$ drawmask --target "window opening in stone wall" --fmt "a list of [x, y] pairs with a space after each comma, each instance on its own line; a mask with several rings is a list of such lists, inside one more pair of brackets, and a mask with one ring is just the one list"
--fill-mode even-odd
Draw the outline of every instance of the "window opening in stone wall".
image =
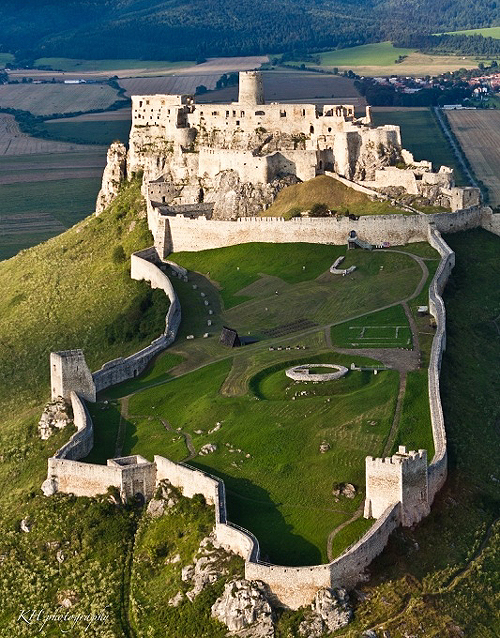
[[263, 111], [256, 111], [255, 114], [257, 116], [261, 116], [265, 115], [265, 112]]
[[313, 134], [314, 132], [314, 126], [311, 125], [310, 128], [310, 133]]

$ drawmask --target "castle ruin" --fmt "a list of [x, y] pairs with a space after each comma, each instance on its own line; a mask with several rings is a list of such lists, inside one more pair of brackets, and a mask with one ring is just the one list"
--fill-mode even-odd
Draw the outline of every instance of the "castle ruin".
[[282, 189], [294, 183], [306, 181], [322, 174], [334, 176], [356, 189], [362, 188], [372, 196], [384, 198], [412, 194], [452, 212], [479, 206], [481, 197], [477, 188], [456, 188], [452, 169], [443, 166], [435, 173], [429, 161], [415, 161], [411, 153], [402, 147], [400, 127], [391, 125], [373, 126], [369, 106], [363, 117], [357, 117], [353, 105], [332, 105], [265, 103], [261, 72], [256, 71], [240, 72], [238, 102], [223, 104], [197, 104], [192, 95], [149, 95], [132, 97], [132, 123], [129, 152], [120, 144], [113, 145], [108, 153], [108, 162], [98, 200], [98, 212], [111, 202], [117, 191], [117, 183], [127, 175], [143, 171], [143, 191], [147, 201], [148, 222], [161, 257], [167, 255], [173, 246], [171, 220], [179, 215], [193, 219], [232, 220], [257, 216], [270, 206]]

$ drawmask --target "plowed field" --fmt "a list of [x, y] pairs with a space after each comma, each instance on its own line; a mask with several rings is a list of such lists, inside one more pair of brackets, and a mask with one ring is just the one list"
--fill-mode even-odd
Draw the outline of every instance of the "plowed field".
[[447, 111], [446, 115], [452, 128], [478, 179], [482, 181], [488, 189], [489, 197], [489, 203], [494, 206], [500, 205], [500, 112], [495, 110], [460, 110], [458, 111]]

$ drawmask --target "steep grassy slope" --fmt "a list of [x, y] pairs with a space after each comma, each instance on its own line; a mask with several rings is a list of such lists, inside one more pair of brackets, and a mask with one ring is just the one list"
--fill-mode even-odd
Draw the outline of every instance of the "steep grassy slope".
[[[162, 608], [161, 623], [178, 623], [179, 609], [167, 611], [160, 587], [151, 598], [147, 583], [156, 573], [161, 583], [158, 567], [144, 560], [144, 552], [164, 557], [171, 547], [180, 553], [185, 564], [190, 561], [199, 542], [211, 529], [214, 511], [203, 503], [182, 499], [161, 524], [161, 538], [140, 506], [117, 507], [106, 498], [90, 499], [61, 495], [48, 499], [41, 494], [40, 486], [47, 472], [47, 459], [70, 436], [66, 429], [42, 443], [35, 428], [48, 393], [48, 356], [51, 349], [83, 347], [91, 369], [113, 357], [135, 351], [163, 331], [168, 302], [162, 292], [150, 290], [148, 283], [129, 280], [129, 254], [152, 243], [145, 221], [139, 181], [126, 186], [115, 203], [99, 217], [90, 217], [62, 235], [0, 264], [0, 483], [0, 600], [0, 637], [7, 638], [41, 635], [56, 637], [64, 631], [75, 637], [118, 638], [132, 636], [132, 613], [129, 598], [135, 532], [140, 523], [133, 597], [149, 603], [141, 606], [139, 636], [148, 627], [148, 615]], [[192, 614], [180, 612], [189, 628], [205, 627], [211, 637], [221, 630], [209, 617], [208, 610], [223, 586], [223, 581], [205, 591]], [[101, 619], [69, 622], [51, 620], [43, 624], [50, 614], [59, 614], [69, 607], [69, 613], [101, 615]], [[181, 563], [166, 570], [180, 582]], [[30, 609], [41, 610], [37, 619], [21, 612]], [[30, 533], [20, 531], [20, 520], [28, 521]]]
[[0, 416], [1, 420], [0, 437], [0, 483], [13, 485], [13, 490], [1, 493], [0, 510], [12, 514], [11, 506], [19, 495], [31, 489], [38, 489], [43, 476], [47, 453], [54, 450], [54, 443], [41, 444], [34, 429], [44, 403], [49, 397], [49, 354], [51, 350], [83, 347], [91, 370], [114, 357], [131, 353], [162, 332], [168, 303], [162, 292], [151, 290], [147, 283], [132, 281], [129, 275], [129, 256], [132, 251], [151, 244], [151, 239], [143, 214], [143, 208], [138, 181], [128, 186], [110, 209], [99, 217], [90, 217], [60, 236], [26, 251], [0, 265]]
[[262, 213], [263, 216], [282, 216], [288, 219], [294, 215], [310, 209], [316, 204], [325, 204], [332, 210], [340, 213], [351, 212], [359, 215], [388, 214], [392, 213], [405, 214], [402, 210], [391, 206], [389, 202], [372, 201], [368, 196], [347, 187], [330, 177], [322, 175], [306, 182], [290, 186], [281, 191], [272, 206]]
[[50, 350], [80, 347], [84, 348], [90, 368], [94, 368], [112, 357], [133, 351], [164, 329], [164, 315], [167, 307], [164, 294], [152, 293], [147, 283], [131, 281], [129, 274], [129, 257], [131, 252], [151, 244], [151, 238], [142, 213], [142, 204], [138, 182], [129, 185], [108, 212], [98, 217], [90, 217], [60, 236], [26, 251], [7, 261], [0, 263], [0, 335], [0, 414], [11, 408], [14, 395], [17, 406], [21, 398], [28, 406], [46, 397], [49, 377], [48, 358]]

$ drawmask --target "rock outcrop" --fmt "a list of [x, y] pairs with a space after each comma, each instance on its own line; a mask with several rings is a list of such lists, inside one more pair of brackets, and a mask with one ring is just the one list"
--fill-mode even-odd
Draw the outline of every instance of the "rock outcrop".
[[347, 625], [352, 620], [353, 614], [352, 609], [349, 603], [349, 597], [346, 589], [336, 589], [334, 590], [325, 588], [318, 591], [311, 606], [312, 610], [301, 623], [299, 626], [299, 634], [307, 638], [319, 638], [325, 633], [329, 633]]
[[96, 214], [101, 213], [115, 198], [119, 192], [120, 186], [126, 177], [127, 150], [124, 144], [120, 142], [114, 142], [107, 151], [107, 163], [103, 175], [101, 188], [98, 195], [96, 205]]
[[63, 429], [73, 421], [70, 408], [64, 399], [59, 396], [57, 399], [48, 403], [44, 409], [38, 425], [38, 429], [41, 440], [46, 440], [57, 430]]
[[281, 190], [301, 181], [292, 175], [284, 175], [267, 183], [254, 183], [241, 181], [237, 171], [229, 170], [218, 174], [211, 185], [204, 184], [207, 191], [206, 202], [214, 202], [213, 219], [226, 219], [253, 216], [257, 216], [272, 204]]
[[250, 581], [242, 579], [231, 581], [226, 584], [223, 594], [212, 606], [212, 615], [227, 626], [230, 632], [237, 632], [239, 636], [246, 638], [274, 638], [274, 617], [272, 608], [267, 598], [265, 586], [261, 581]]
[[177, 491], [164, 479], [159, 485], [156, 493], [153, 499], [148, 503], [147, 512], [152, 518], [157, 518], [163, 515], [165, 511], [173, 507], [177, 504], [179, 499]]
[[186, 593], [187, 598], [192, 601], [196, 598], [207, 585], [215, 583], [220, 578], [228, 573], [228, 564], [232, 559], [234, 555], [228, 552], [217, 543], [214, 536], [212, 534], [201, 541], [200, 547], [194, 558], [193, 563], [182, 568], [181, 578], [185, 582], [190, 582], [193, 586], [191, 590]]
[[357, 492], [356, 488], [353, 484], [349, 483], [339, 483], [334, 485], [332, 492], [333, 496], [337, 497], [342, 496], [349, 499], [354, 499]]

